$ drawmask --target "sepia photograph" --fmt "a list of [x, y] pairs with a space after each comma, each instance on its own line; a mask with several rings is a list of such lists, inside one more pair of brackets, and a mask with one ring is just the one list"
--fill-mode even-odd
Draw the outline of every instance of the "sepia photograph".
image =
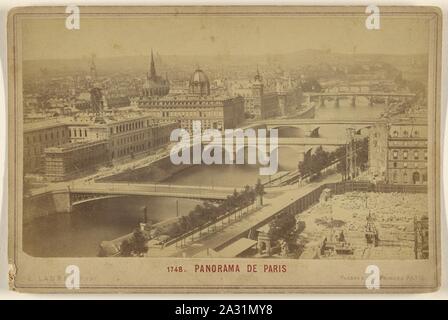
[[15, 286], [28, 290], [65, 288], [64, 267], [73, 264], [81, 275], [81, 287], [108, 289], [191, 291], [213, 290], [243, 291], [354, 290], [365, 287], [366, 268], [373, 266], [385, 271], [384, 287], [391, 290], [432, 291], [439, 285], [439, 163], [441, 13], [433, 7], [363, 7], [68, 7], [32, 7], [15, 9], [8, 18], [9, 58], [10, 259], [16, 265]]

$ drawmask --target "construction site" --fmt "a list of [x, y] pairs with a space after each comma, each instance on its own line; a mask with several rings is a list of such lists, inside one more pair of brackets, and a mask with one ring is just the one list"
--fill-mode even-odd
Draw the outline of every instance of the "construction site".
[[296, 215], [296, 222], [304, 225], [304, 229], [298, 234], [296, 239], [297, 247], [301, 248], [298, 258], [305, 259], [428, 259], [428, 206], [427, 193], [412, 194], [408, 193], [349, 192], [333, 196], [329, 188], [322, 192], [319, 203], [301, 213]]

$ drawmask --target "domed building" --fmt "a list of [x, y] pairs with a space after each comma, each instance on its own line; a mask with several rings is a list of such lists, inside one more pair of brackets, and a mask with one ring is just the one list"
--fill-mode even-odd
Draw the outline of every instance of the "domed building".
[[204, 71], [197, 68], [192, 75], [188, 83], [188, 94], [169, 94], [155, 99], [142, 97], [138, 102], [138, 106], [145, 109], [146, 113], [152, 117], [155, 121], [174, 121], [178, 123], [180, 128], [184, 129], [191, 133], [193, 132], [193, 123], [200, 120], [202, 130], [213, 129], [223, 130], [227, 128], [236, 128], [240, 123], [244, 121], [244, 100], [241, 96], [233, 97], [219, 95], [215, 93], [211, 94], [210, 83], [208, 78]]
[[143, 97], [160, 97], [165, 96], [169, 93], [170, 85], [168, 79], [157, 75], [152, 51], [151, 49], [151, 53], [150, 70], [148, 74], [147, 73], [147, 78], [143, 87]]
[[209, 80], [207, 76], [202, 70], [198, 68], [194, 72], [191, 77], [189, 83], [189, 90], [190, 94], [202, 96], [206, 96], [210, 95], [210, 84]]

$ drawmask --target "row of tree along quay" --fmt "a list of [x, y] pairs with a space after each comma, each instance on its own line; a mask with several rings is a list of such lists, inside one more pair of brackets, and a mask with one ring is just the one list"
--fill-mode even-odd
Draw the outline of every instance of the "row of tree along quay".
[[[156, 229], [156, 232], [149, 233], [141, 228], [136, 228], [133, 233], [121, 242], [119, 253], [113, 255], [122, 256], [142, 256], [148, 252], [148, 248], [147, 243], [150, 239], [161, 236], [166, 238], [165, 243], [170, 240], [176, 241], [176, 240], [195, 233], [202, 229], [209, 229], [219, 220], [233, 214], [242, 216], [244, 212], [248, 212], [250, 207], [263, 206], [263, 196], [265, 193], [263, 185], [259, 179], [254, 187], [246, 185], [239, 193], [235, 188], [233, 193], [226, 198], [223, 202], [216, 204], [209, 201], [205, 201], [194, 208], [186, 215], [179, 218], [176, 223], [171, 224], [169, 228], [162, 231]], [[108, 255], [100, 251], [100, 256]]]
[[[350, 179], [347, 170], [347, 149], [345, 145], [338, 147], [335, 151], [329, 152], [324, 150], [322, 146], [318, 147], [314, 153], [306, 153], [303, 161], [299, 163], [298, 168], [301, 178], [309, 177], [311, 181], [319, 179], [321, 177], [323, 169], [337, 163], [336, 171], [341, 174], [343, 180]], [[354, 151], [356, 158], [356, 170], [364, 171], [367, 167], [368, 161], [368, 137], [354, 141]]]

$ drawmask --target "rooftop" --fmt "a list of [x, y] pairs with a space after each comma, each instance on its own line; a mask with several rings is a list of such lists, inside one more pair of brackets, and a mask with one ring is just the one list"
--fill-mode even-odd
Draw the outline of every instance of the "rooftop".
[[49, 147], [45, 149], [45, 152], [57, 153], [61, 153], [69, 151], [74, 150], [80, 149], [92, 146], [101, 144], [105, 144], [108, 140], [95, 140], [93, 141], [85, 141], [72, 143], [68, 143], [55, 147]]
[[38, 130], [48, 129], [65, 125], [69, 124], [70, 120], [70, 118], [66, 117], [61, 117], [59, 118], [51, 119], [47, 119], [38, 121], [28, 122], [24, 123], [24, 132], [30, 132]]
[[180, 101], [178, 102], [187, 101], [221, 101], [235, 98], [237, 97], [232, 97], [227, 95], [219, 94], [201, 95], [203, 96], [192, 94], [168, 94], [168, 95], [161, 97], [152, 97], [148, 98], [144, 97], [143, 100], [168, 102], [173, 101]]
[[135, 108], [126, 108], [122, 110], [117, 112], [108, 112], [97, 114], [87, 114], [89, 113], [78, 114], [74, 117], [70, 119], [69, 124], [85, 125], [92, 124], [99, 124], [97, 125], [106, 124], [111, 124], [121, 122], [137, 120], [141, 120], [146, 117], [150, 116], [143, 111], [145, 110], [135, 110]]

